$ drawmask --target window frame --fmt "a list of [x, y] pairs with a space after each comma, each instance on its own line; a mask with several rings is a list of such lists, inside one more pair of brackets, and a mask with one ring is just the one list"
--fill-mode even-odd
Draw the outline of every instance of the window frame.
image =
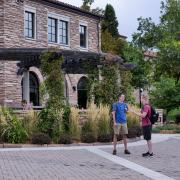
[[[52, 17], [48, 17], [48, 43], [58, 43], [58, 36], [57, 38], [58, 34], [58, 19]], [[51, 39], [51, 41], [49, 41], [49, 19], [51, 19], [51, 36], [53, 35], [55, 35], [55, 41], [52, 41], [52, 36]], [[53, 28], [52, 24], [52, 20], [55, 20], [55, 28], [54, 26], [55, 30], [55, 34], [52, 34], [52, 26]]]
[[[66, 16], [61, 15], [53, 13], [50, 13], [49, 11], [47, 19], [52, 18], [57, 19], [57, 41], [56, 43], [52, 42], [49, 42], [49, 38], [48, 40], [48, 44], [52, 44], [59, 45], [65, 47], [70, 47], [70, 18]], [[67, 22], [67, 44], [60, 43], [60, 21], [64, 21]], [[47, 31], [47, 35], [48, 37], [48, 33]], [[47, 24], [48, 26], [48, 21]]]
[[[24, 11], [24, 35], [25, 39], [32, 40], [36, 40], [36, 34], [37, 36], [36, 29], [37, 27], [36, 22], [37, 24], [36, 15], [36, 8], [28, 6], [25, 6]], [[32, 22], [33, 20], [32, 25], [32, 32], [33, 36], [31, 37], [27, 37], [26, 34], [26, 28], [27, 30], [26, 25], [26, 12], [29, 13], [33, 14], [33, 15], [32, 19], [33, 18]]]
[[[88, 23], [83, 21], [80, 21], [79, 23], [79, 44], [80, 50], [84, 50], [87, 51], [88, 49]], [[86, 40], [85, 44], [86, 46], [85, 47], [81, 46], [81, 42], [80, 41], [81, 41], [80, 37], [81, 39], [80, 34], [81, 28], [82, 26], [86, 28], [86, 35], [85, 36]]]

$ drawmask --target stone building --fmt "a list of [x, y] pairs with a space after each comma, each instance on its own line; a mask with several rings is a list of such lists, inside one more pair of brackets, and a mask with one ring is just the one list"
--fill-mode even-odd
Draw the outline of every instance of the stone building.
[[[39, 54], [44, 50], [53, 47], [58, 48], [63, 55], [68, 56], [67, 61], [75, 61], [76, 56], [81, 59], [86, 58], [89, 56], [96, 57], [101, 53], [100, 24], [101, 17], [92, 13], [88, 12], [76, 7], [54, 0], [0, 0], [0, 104], [5, 105], [16, 106], [20, 105], [23, 99], [28, 102], [32, 102], [34, 106], [41, 106], [39, 91], [39, 87], [43, 80], [40, 68], [34, 63], [30, 63], [30, 65], [24, 67], [19, 65], [23, 62], [33, 62], [38, 61]], [[67, 71], [65, 73], [65, 86], [66, 88], [65, 93], [70, 104], [84, 106], [87, 98], [85, 86], [87, 82], [87, 78], [83, 73], [74, 71], [75, 72]]]
[[85, 108], [87, 101], [87, 91], [86, 86], [88, 79], [85, 71], [79, 66], [87, 61], [93, 64], [94, 67], [98, 68], [102, 67], [99, 60], [107, 57], [126, 69], [129, 65], [124, 64], [122, 59], [118, 56], [114, 56], [107, 54], [101, 52], [101, 28], [100, 24], [102, 17], [96, 14], [91, 13], [71, 5], [55, 0], [0, 0], [0, 105], [4, 105], [16, 107], [21, 107], [22, 100], [26, 100], [28, 104], [32, 103], [34, 107], [38, 108], [42, 105], [40, 101], [40, 85], [43, 81], [44, 77], [42, 75], [40, 67], [40, 55], [45, 51], [52, 47], [57, 49], [59, 55], [63, 56], [65, 60], [63, 65], [65, 90], [65, 96], [71, 105], [77, 105], [81, 108]]

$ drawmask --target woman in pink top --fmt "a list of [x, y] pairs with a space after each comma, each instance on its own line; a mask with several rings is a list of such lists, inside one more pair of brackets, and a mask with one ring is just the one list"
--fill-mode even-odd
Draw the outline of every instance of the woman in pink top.
[[142, 154], [143, 157], [152, 156], [153, 156], [152, 147], [151, 137], [152, 131], [152, 125], [150, 120], [151, 112], [151, 106], [149, 105], [148, 98], [146, 95], [142, 95], [141, 97], [141, 101], [143, 104], [144, 105], [141, 111], [141, 113], [133, 112], [137, 115], [141, 117], [142, 127], [144, 139], [147, 141], [148, 148], [148, 152]]

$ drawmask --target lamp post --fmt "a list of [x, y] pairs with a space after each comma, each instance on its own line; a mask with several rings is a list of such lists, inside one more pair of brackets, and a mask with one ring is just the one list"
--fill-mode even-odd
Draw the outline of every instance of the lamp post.
[[141, 88], [139, 88], [139, 99], [140, 109], [141, 107], [141, 94], [143, 91], [143, 89]]

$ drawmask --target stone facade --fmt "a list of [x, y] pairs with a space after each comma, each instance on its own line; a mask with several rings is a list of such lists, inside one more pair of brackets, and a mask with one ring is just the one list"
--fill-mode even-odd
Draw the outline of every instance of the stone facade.
[[[43, 0], [26, 0], [22, 3], [19, 3], [15, 0], [0, 0], [0, 48], [44, 48], [55, 47], [61, 49], [75, 50], [82, 51], [80, 50], [99, 53], [101, 52], [100, 33], [100, 19], [95, 16], [89, 16], [84, 12], [78, 12], [78, 10], [69, 10], [60, 6], [51, 6], [46, 3], [43, 3]], [[18, 69], [17, 65], [18, 61], [0, 61], [0, 104], [20, 104], [22, 100], [22, 91], [21, 87], [23, 75], [17, 75]], [[51, 14], [64, 17], [69, 19], [68, 24], [69, 22], [69, 45], [65, 46], [55, 43], [48, 43], [48, 26], [47, 21], [49, 14]], [[65, 74], [66, 85], [66, 89], [68, 97], [70, 104], [77, 105], [77, 85], [81, 77], [86, 76], [82, 74]], [[24, 13], [26, 8], [33, 8], [35, 11], [35, 25], [36, 23], [35, 39], [29, 39], [25, 38], [24, 27]], [[80, 49], [80, 42], [79, 27], [80, 23], [87, 24], [87, 42], [88, 46], [87, 49]], [[39, 70], [35, 69], [33, 66], [29, 71], [35, 72], [40, 84], [44, 80]], [[76, 87], [74, 90], [73, 87]]]
[[1, 0], [0, 3], [0, 47], [3, 47], [4, 45], [4, 35], [3, 37], [4, 33], [4, 11], [3, 0]]

